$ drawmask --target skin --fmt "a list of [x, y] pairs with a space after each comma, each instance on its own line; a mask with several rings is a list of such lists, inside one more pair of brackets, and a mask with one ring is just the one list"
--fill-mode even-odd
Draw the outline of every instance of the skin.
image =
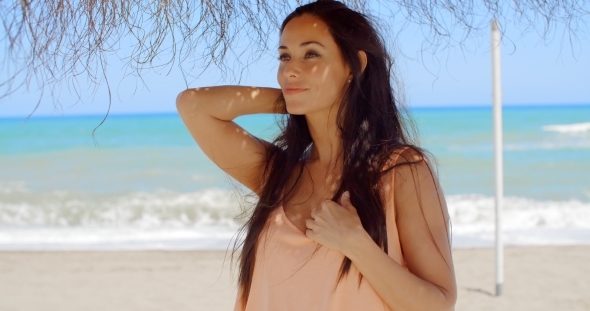
[[[305, 115], [309, 130], [314, 143], [308, 160], [304, 164], [306, 172], [298, 183], [298, 190], [293, 198], [284, 204], [284, 210], [295, 226], [302, 231], [306, 231], [305, 220], [310, 218], [311, 210], [319, 205], [322, 200], [331, 198], [337, 186], [337, 182], [340, 177], [339, 169], [341, 162], [337, 155], [340, 145], [336, 124], [336, 113], [341, 103], [341, 93], [348, 85], [352, 75], [325, 23], [316, 17], [305, 15], [293, 19], [287, 24], [281, 36], [278, 50], [280, 63], [277, 73], [277, 80], [283, 92], [287, 110], [291, 114]], [[298, 88], [303, 90], [292, 94], [288, 88]]]
[[[284, 204], [285, 213], [291, 222], [309, 238], [331, 249], [338, 250], [348, 257], [392, 310], [453, 310], [457, 296], [450, 247], [445, 226], [449, 219], [442, 189], [428, 162], [396, 168], [393, 179], [381, 185], [386, 206], [395, 206], [396, 221], [407, 270], [401, 266], [378, 247], [363, 228], [355, 208], [346, 194], [337, 202], [331, 201], [340, 173], [341, 159], [336, 158], [340, 142], [337, 132], [336, 113], [340, 105], [342, 90], [346, 88], [352, 75], [326, 25], [322, 20], [310, 15], [293, 18], [287, 25], [281, 35], [279, 52], [280, 64], [277, 74], [277, 79], [281, 89], [230, 86], [190, 89], [182, 92], [177, 99], [177, 109], [189, 131], [206, 155], [228, 174], [258, 194], [265, 148], [270, 146], [268, 142], [254, 137], [230, 120], [242, 115], [274, 111], [271, 104], [281, 91], [284, 96], [288, 113], [305, 115], [313, 142], [310, 158], [302, 164], [307, 171], [297, 183], [294, 196]], [[402, 153], [401, 161], [409, 161], [417, 155], [411, 151]], [[366, 54], [360, 50], [358, 54], [363, 70], [366, 65]], [[303, 91], [293, 92], [289, 88], [298, 88]]]

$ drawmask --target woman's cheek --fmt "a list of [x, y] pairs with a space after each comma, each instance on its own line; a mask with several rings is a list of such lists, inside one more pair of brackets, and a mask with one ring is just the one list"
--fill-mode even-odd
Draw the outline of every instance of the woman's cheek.
[[282, 64], [280, 64], [278, 69], [277, 72], [277, 77], [276, 75], [277, 81], [278, 83], [282, 90], [283, 86], [284, 74], [283, 75], [284, 69]]

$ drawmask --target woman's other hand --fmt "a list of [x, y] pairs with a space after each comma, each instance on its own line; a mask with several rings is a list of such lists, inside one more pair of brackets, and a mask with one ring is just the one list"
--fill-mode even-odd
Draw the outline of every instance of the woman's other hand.
[[349, 248], [356, 244], [358, 240], [370, 237], [363, 227], [355, 207], [352, 205], [349, 192], [345, 191], [341, 197], [341, 205], [331, 200], [326, 200], [321, 203], [320, 206], [312, 210], [311, 215], [311, 219], [306, 219], [306, 236], [311, 239], [331, 249], [341, 251], [345, 256]]

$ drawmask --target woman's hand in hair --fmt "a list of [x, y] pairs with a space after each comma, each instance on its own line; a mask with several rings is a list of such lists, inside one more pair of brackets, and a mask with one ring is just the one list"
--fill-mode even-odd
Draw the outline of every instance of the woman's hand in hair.
[[345, 256], [349, 248], [357, 241], [370, 237], [363, 227], [355, 207], [351, 204], [349, 191], [345, 191], [341, 197], [341, 205], [331, 200], [326, 200], [321, 203], [320, 206], [312, 210], [311, 215], [311, 219], [306, 219], [306, 236], [320, 244], [334, 250], [341, 251]]

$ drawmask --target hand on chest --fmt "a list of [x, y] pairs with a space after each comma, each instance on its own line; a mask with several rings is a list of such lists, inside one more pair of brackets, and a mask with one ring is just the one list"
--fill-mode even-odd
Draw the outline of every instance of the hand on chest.
[[[314, 208], [319, 208], [322, 202], [326, 200], [331, 200], [338, 185], [335, 182], [334, 174], [329, 174], [322, 170], [317, 169], [311, 166], [305, 168], [295, 186], [284, 203], [283, 208], [288, 220], [304, 234], [307, 228], [305, 223], [306, 219], [311, 219], [311, 213]], [[287, 190], [292, 188], [288, 185]]]

